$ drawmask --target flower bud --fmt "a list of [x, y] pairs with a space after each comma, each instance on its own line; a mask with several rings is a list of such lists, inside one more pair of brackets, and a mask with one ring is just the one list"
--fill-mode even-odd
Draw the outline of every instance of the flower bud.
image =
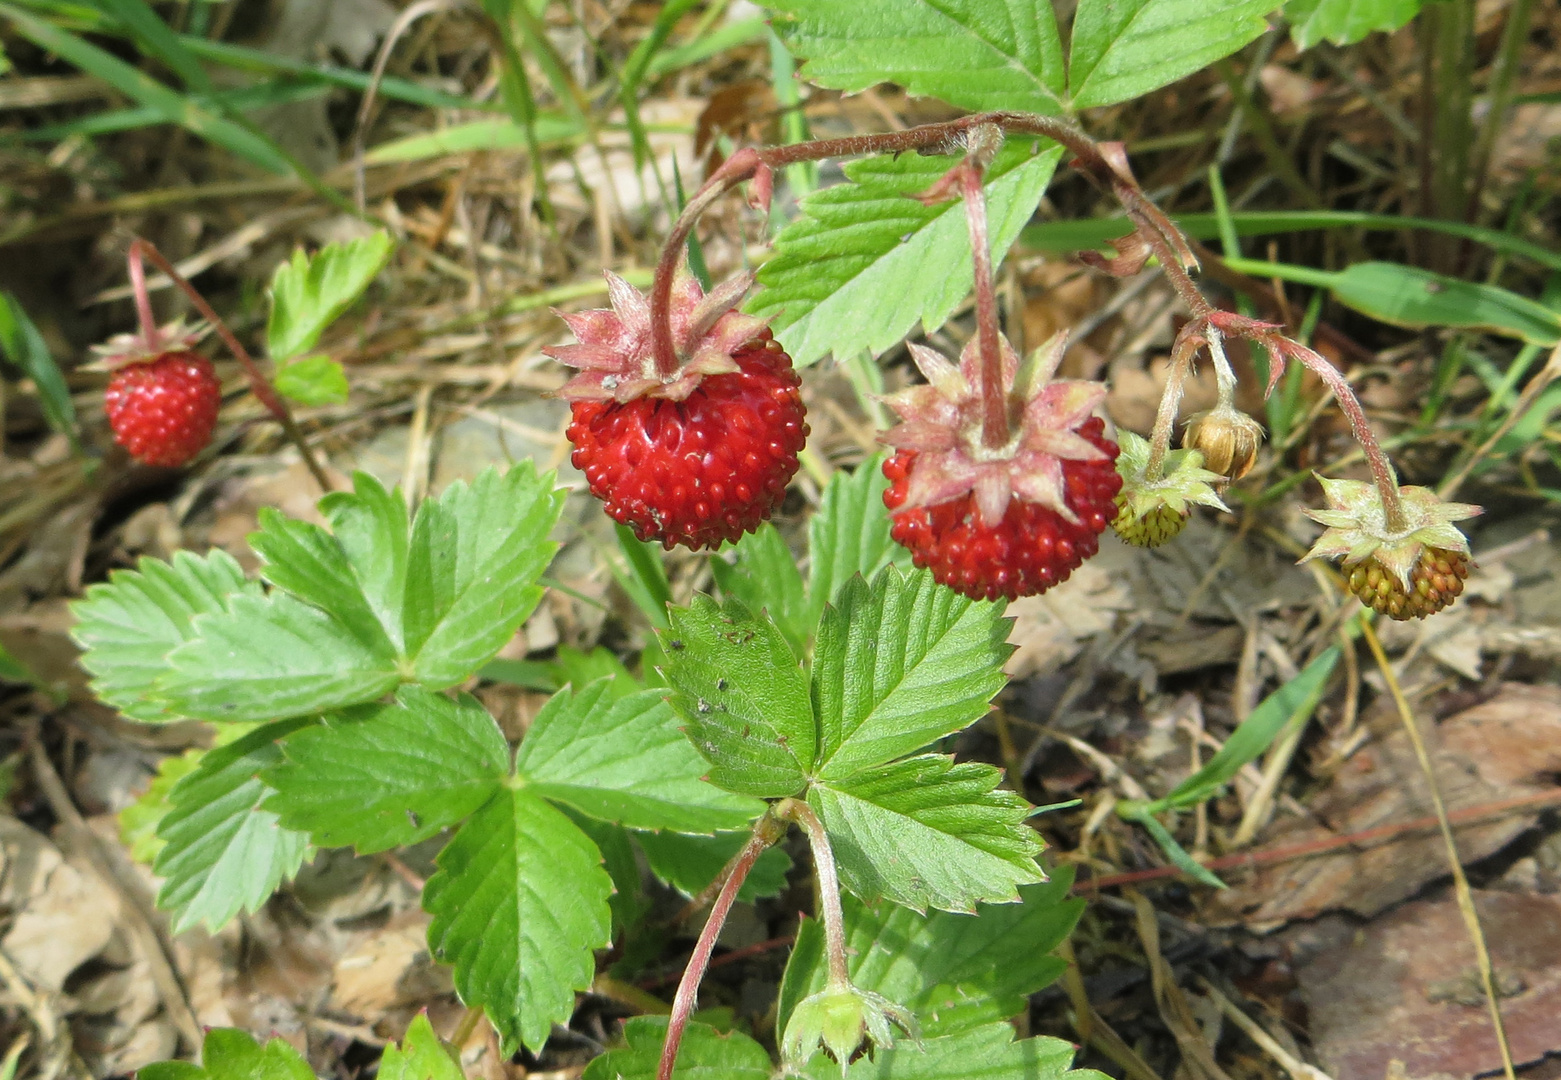
[[804, 999], [793, 1010], [782, 1041], [783, 1052], [787, 1061], [801, 1067], [821, 1045], [837, 1060], [844, 1076], [848, 1063], [865, 1036], [873, 1046], [891, 1048], [895, 1042], [891, 1021], [916, 1041], [918, 1035], [914, 1017], [904, 1008], [875, 993], [846, 983], [832, 985]]
[[1247, 414], [1229, 406], [1221, 406], [1216, 409], [1196, 414], [1187, 421], [1182, 440], [1183, 447], [1196, 450], [1202, 454], [1204, 467], [1231, 480], [1238, 480], [1249, 472], [1255, 462], [1257, 451], [1264, 438], [1263, 428]]

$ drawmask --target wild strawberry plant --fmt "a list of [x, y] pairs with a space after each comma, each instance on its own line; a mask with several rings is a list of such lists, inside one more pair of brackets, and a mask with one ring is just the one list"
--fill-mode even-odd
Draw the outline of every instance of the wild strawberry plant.
[[[365, 474], [320, 501], [328, 529], [267, 512], [250, 542], [262, 565], [254, 582], [224, 553], [147, 561], [92, 588], [76, 608], [83, 658], [104, 701], [149, 724], [190, 717], [242, 729], [165, 782], [166, 807], [142, 807], [175, 927], [221, 923], [260, 904], [320, 846], [378, 852], [446, 837], [423, 895], [432, 955], [451, 966], [462, 1001], [485, 1012], [506, 1051], [540, 1048], [596, 979], [594, 952], [633, 932], [641, 914], [634, 846], [657, 875], [712, 905], [667, 1017], [636, 1017], [586, 1077], [754, 1076], [805, 1075], [1038, 1078], [1067, 1072], [1074, 1048], [1051, 1038], [1017, 1039], [1007, 1021], [1061, 969], [1050, 955], [1079, 914], [1065, 873], [1046, 878], [1029, 806], [992, 766], [938, 752], [943, 741], [981, 718], [1004, 683], [1007, 628], [1000, 600], [1050, 589], [1093, 553], [1108, 524], [1132, 544], [1162, 544], [1254, 463], [1263, 431], [1237, 408], [1225, 341], [1243, 338], [1268, 352], [1272, 387], [1289, 362], [1306, 366], [1334, 393], [1364, 451], [1372, 481], [1325, 480], [1324, 535], [1308, 557], [1342, 557], [1351, 593], [1392, 618], [1423, 617], [1452, 602], [1467, 570], [1467, 543], [1453, 523], [1478, 511], [1399, 483], [1345, 377], [1282, 327], [1214, 308], [1197, 288], [1192, 245], [1136, 184], [1121, 145], [1092, 141], [1067, 116], [1141, 95], [1240, 48], [1264, 30], [1268, 0], [1080, 2], [1066, 58], [1050, 5], [965, 0], [936, 9], [889, 0], [776, 0], [781, 30], [817, 84], [853, 91], [887, 80], [974, 111], [960, 119], [882, 134], [735, 151], [704, 183], [672, 226], [647, 295], [609, 275], [611, 308], [564, 315], [577, 341], [548, 350], [579, 373], [566, 385], [575, 463], [609, 513], [641, 540], [701, 549], [739, 541], [710, 564], [720, 593], [674, 608], [651, 549], [628, 542], [636, 573], [623, 579], [660, 632], [638, 681], [610, 654], [560, 654], [550, 673], [559, 688], [515, 746], [467, 689], [538, 604], [564, 494], [527, 462], [452, 487], [415, 508]], [[1019, 358], [1000, 333], [993, 270], [1064, 161], [1118, 199], [1126, 218], [1113, 255], [1080, 254], [1103, 273], [1136, 274], [1153, 260], [1188, 309], [1152, 432], [1108, 434], [1099, 412], [1104, 386], [1056, 377], [1064, 338]], [[796, 469], [807, 431], [795, 366], [886, 352], [917, 326], [935, 331], [974, 289], [976, 329], [957, 362], [917, 343], [909, 351], [925, 382], [886, 399], [900, 421], [881, 437], [892, 453], [831, 481], [809, 526], [808, 577], [768, 518]], [[732, 904], [785, 873], [770, 849], [795, 825], [811, 850], [818, 905], [799, 933], [780, 994], [774, 1049], [692, 1021], [699, 986]], [[681, 265], [701, 214], [741, 184], [767, 210], [778, 170], [845, 157], [847, 182], [807, 197], [761, 273], [703, 289]], [[321, 331], [367, 284], [389, 247], [289, 263], [273, 289], [272, 356], [302, 378]], [[1266, 702], [1207, 768], [1159, 803], [1130, 808], [1190, 873], [1210, 882], [1153, 815], [1207, 797], [1301, 705]], [[1183, 384], [1199, 354], [1214, 364], [1220, 399], [1172, 447]], [[1338, 653], [1328, 653], [1289, 689], [1316, 697]], [[218, 1057], [287, 1056], [223, 1034]]]

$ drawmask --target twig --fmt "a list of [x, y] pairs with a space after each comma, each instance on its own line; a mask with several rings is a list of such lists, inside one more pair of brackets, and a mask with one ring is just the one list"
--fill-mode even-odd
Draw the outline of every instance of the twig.
[[1296, 1080], [1331, 1080], [1328, 1074], [1314, 1066], [1298, 1060], [1280, 1045], [1273, 1037], [1223, 994], [1206, 978], [1200, 976], [1199, 980], [1212, 1000], [1226, 1017], [1234, 1023], [1288, 1072]]

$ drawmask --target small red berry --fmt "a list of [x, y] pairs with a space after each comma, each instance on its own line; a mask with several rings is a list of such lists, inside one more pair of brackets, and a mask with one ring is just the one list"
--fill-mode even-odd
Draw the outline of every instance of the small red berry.
[[573, 421], [566, 434], [576, 448], [571, 457], [610, 516], [633, 529], [641, 540], [659, 540], [668, 548], [679, 542], [693, 549], [714, 548], [757, 528], [784, 496], [808, 432], [798, 378], [786, 353], [765, 328], [756, 341], [738, 350], [734, 357], [740, 372], [706, 377], [682, 400], [645, 396], [626, 403], [580, 400], [572, 403]]
[[892, 482], [883, 499], [892, 517], [891, 537], [911, 551], [915, 565], [930, 570], [937, 581], [973, 599], [1015, 598], [1041, 592], [1066, 580], [1074, 569], [1098, 551], [1098, 537], [1118, 511], [1114, 501], [1122, 483], [1114, 465], [1118, 447], [1103, 436], [1103, 421], [1093, 417], [1076, 430], [1107, 456], [1093, 461], [1068, 460], [1062, 463], [1063, 488], [1077, 521], [1070, 522], [1046, 506], [1012, 497], [1000, 522], [994, 527], [982, 524], [973, 493], [931, 506], [902, 510], [917, 456], [915, 451], [900, 451], [884, 464], [884, 474]]
[[665, 547], [714, 548], [757, 528], [782, 500], [808, 433], [798, 377], [789, 358], [763, 321], [733, 310], [752, 280], [741, 276], [706, 295], [686, 272], [674, 279], [670, 315], [680, 367], [668, 376], [657, 371], [651, 345], [648, 302], [642, 293], [614, 275], [607, 274], [612, 308], [562, 315], [579, 343], [543, 350], [560, 361], [582, 370], [558, 392], [571, 403], [572, 421], [566, 434], [575, 448], [571, 459], [612, 518], [631, 527], [640, 539], [660, 541]]
[[209, 443], [221, 404], [221, 388], [210, 360], [191, 350], [168, 351], [151, 359], [127, 363], [115, 371], [106, 389], [104, 406], [117, 442], [138, 460], [148, 465], [174, 467], [185, 464]]

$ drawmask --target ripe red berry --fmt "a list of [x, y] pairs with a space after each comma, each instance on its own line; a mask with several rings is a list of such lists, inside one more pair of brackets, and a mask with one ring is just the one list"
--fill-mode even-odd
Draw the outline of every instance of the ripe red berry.
[[1071, 523], [1051, 508], [1016, 497], [1010, 499], [1002, 519], [995, 527], [982, 524], [973, 493], [934, 505], [902, 510], [919, 454], [901, 450], [885, 463], [883, 471], [892, 484], [883, 497], [892, 519], [891, 537], [910, 550], [916, 566], [931, 570], [935, 580], [973, 599], [1015, 598], [1038, 593], [1064, 581], [1083, 561], [1097, 553], [1099, 536], [1118, 511], [1114, 501], [1123, 481], [1114, 467], [1118, 446], [1103, 435], [1103, 421], [1093, 417], [1074, 430], [1106, 455], [1101, 460], [1062, 460], [1064, 498], [1078, 520]]
[[573, 421], [566, 434], [575, 447], [571, 462], [585, 474], [593, 494], [605, 502], [608, 515], [632, 528], [641, 540], [659, 540], [668, 548], [679, 542], [693, 549], [715, 548], [756, 528], [783, 498], [808, 432], [798, 377], [780, 344], [764, 328], [759, 338], [734, 354], [740, 372], [705, 377], [682, 401], [642, 396], [625, 403], [584, 400], [572, 402]]
[[657, 371], [651, 345], [647, 298], [623, 280], [608, 273], [612, 309], [562, 314], [580, 343], [543, 350], [562, 362], [583, 370], [558, 392], [571, 403], [572, 421], [566, 434], [575, 447], [572, 460], [612, 518], [631, 527], [640, 539], [660, 541], [665, 547], [713, 548], [755, 529], [782, 500], [808, 433], [798, 378], [788, 357], [763, 321], [734, 311], [751, 279], [737, 278], [706, 295], [686, 273], [674, 279], [670, 316], [680, 366], [669, 375]]
[[148, 465], [176, 467], [184, 464], [209, 444], [220, 406], [221, 388], [209, 359], [189, 350], [173, 350], [149, 359], [126, 364], [115, 371], [105, 393], [105, 410], [116, 439], [134, 458]]

